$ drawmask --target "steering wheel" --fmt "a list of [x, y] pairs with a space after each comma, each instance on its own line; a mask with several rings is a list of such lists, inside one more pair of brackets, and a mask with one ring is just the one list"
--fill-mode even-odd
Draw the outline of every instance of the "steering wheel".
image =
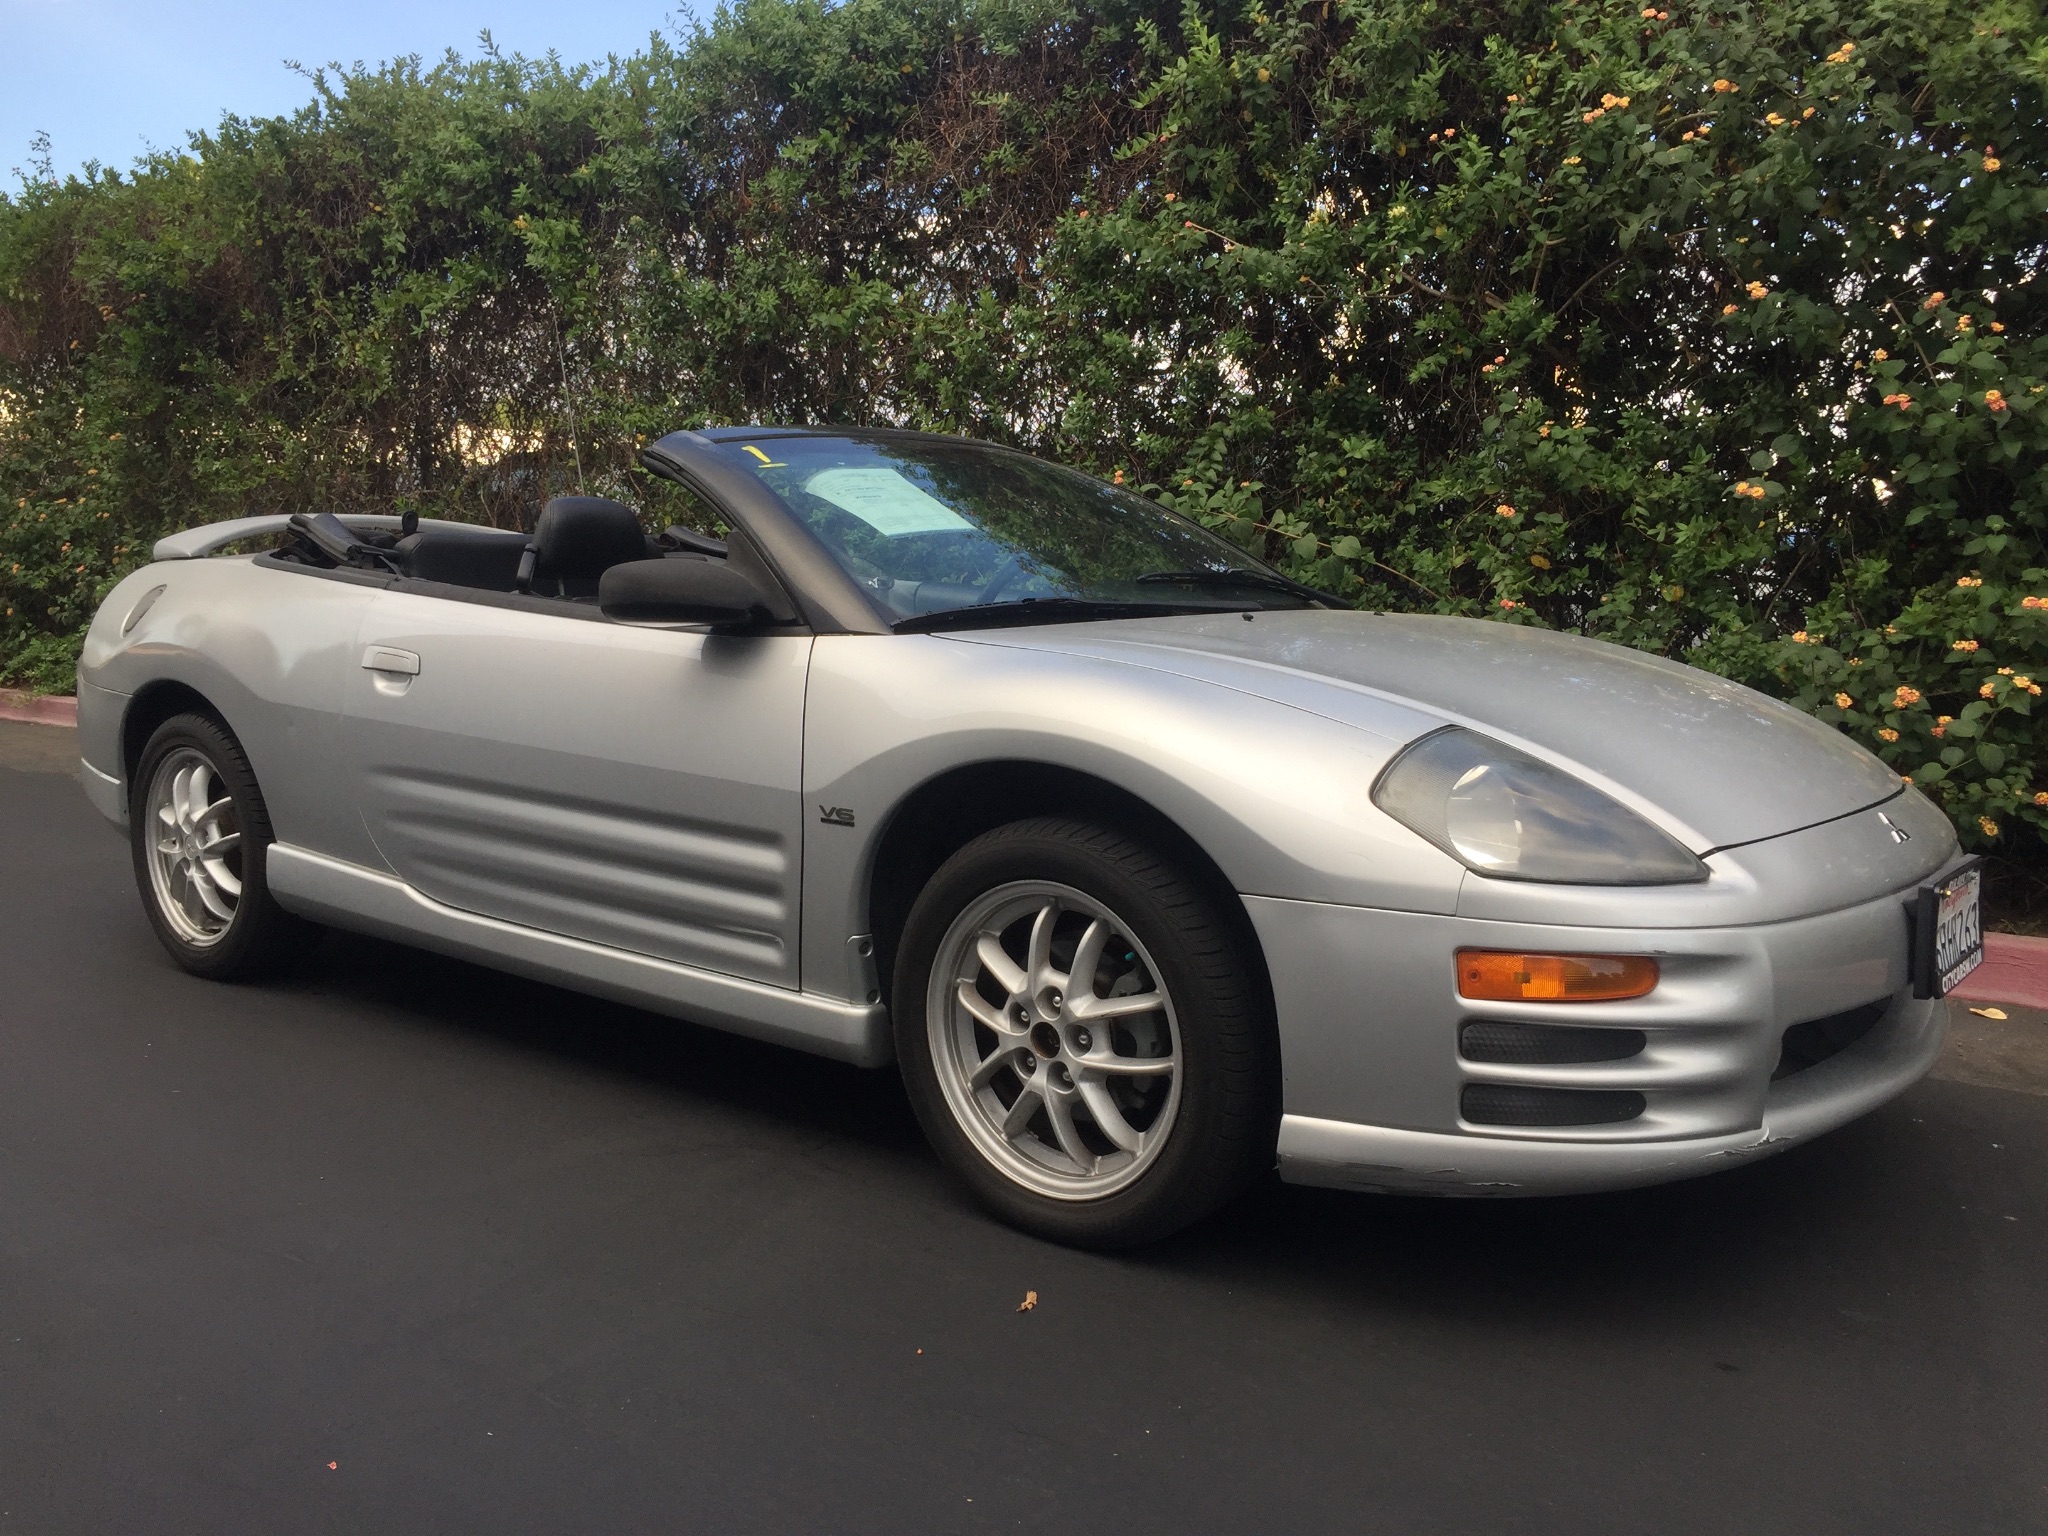
[[975, 606], [989, 604], [1016, 579], [1023, 569], [1020, 556], [1013, 552], [997, 570], [975, 599]]

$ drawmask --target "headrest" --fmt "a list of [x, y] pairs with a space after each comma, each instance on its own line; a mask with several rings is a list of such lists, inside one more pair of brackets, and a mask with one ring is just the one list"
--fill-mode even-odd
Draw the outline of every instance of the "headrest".
[[604, 497], [560, 496], [547, 501], [537, 522], [533, 542], [536, 553], [534, 575], [549, 578], [595, 578], [614, 565], [648, 557], [647, 541], [636, 513], [623, 503]]

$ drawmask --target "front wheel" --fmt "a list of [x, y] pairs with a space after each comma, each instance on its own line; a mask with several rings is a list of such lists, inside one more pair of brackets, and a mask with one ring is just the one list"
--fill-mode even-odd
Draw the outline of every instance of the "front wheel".
[[1263, 987], [1235, 929], [1187, 874], [1140, 843], [1089, 824], [1048, 817], [997, 829], [960, 850], [935, 874], [910, 913], [893, 981], [898, 1054], [913, 1103], [933, 1146], [988, 1207], [1015, 1225], [1056, 1240], [1094, 1247], [1124, 1247], [1155, 1239], [1207, 1215], [1271, 1163], [1277, 1122], [1277, 1054]]
[[280, 908], [267, 890], [266, 858], [272, 835], [264, 799], [238, 741], [214, 720], [200, 714], [174, 716], [153, 732], [140, 757], [132, 792], [130, 828], [136, 879], [147, 913], [164, 947], [183, 968], [197, 975], [224, 980], [267, 973], [309, 942], [320, 930]]

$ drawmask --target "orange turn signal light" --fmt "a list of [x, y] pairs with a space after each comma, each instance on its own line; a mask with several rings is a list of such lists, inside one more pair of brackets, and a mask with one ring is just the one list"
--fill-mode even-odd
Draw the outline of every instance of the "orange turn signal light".
[[1658, 984], [1659, 965], [1656, 959], [1642, 956], [1526, 953], [1460, 949], [1456, 955], [1459, 995], [1465, 998], [1496, 1001], [1587, 1002], [1628, 999], [1646, 995]]

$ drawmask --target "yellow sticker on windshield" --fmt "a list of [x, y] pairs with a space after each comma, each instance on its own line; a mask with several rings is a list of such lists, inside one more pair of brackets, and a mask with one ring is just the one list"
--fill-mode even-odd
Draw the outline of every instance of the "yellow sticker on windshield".
[[840, 467], [821, 471], [805, 482], [804, 490], [848, 512], [884, 535], [895, 537], [909, 534], [970, 529], [974, 525], [893, 469], [885, 467]]
[[754, 445], [744, 445], [743, 451], [754, 455], [763, 467], [786, 467], [786, 462], [773, 460], [765, 453]]

